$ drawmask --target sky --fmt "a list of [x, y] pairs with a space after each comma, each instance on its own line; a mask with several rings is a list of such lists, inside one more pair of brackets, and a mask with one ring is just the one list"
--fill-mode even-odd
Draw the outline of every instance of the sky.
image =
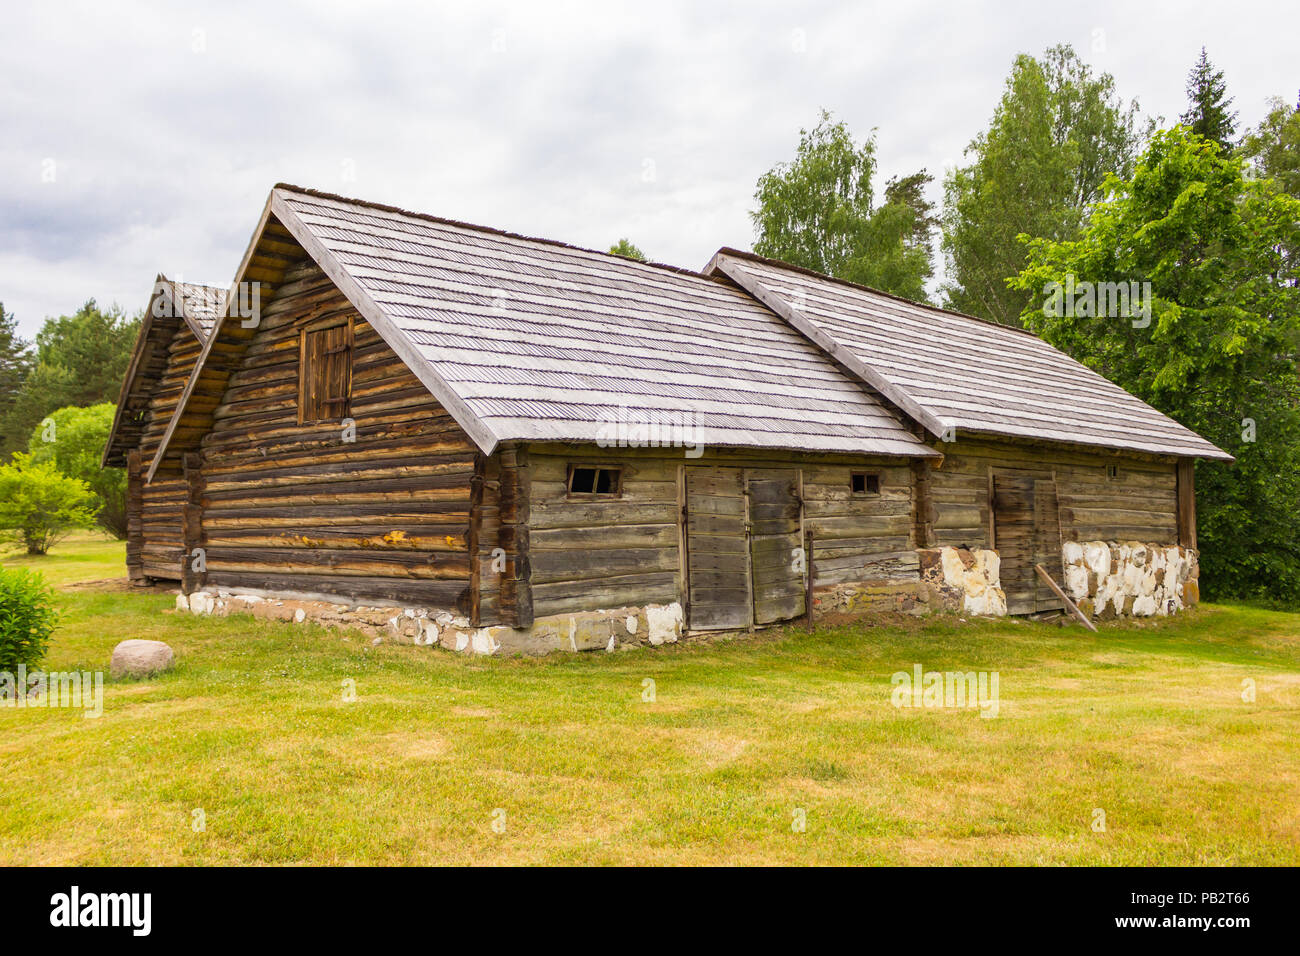
[[0, 301], [30, 339], [46, 316], [71, 313], [89, 298], [135, 311], [145, 306], [156, 274], [228, 286], [274, 183], [286, 182], [602, 250], [626, 235], [654, 260], [699, 269], [721, 245], [748, 248], [754, 238], [749, 213], [758, 176], [793, 155], [800, 132], [828, 108], [861, 138], [876, 130], [878, 182], [925, 167], [937, 176], [930, 198], [940, 201], [942, 174], [987, 125], [1015, 56], [1069, 42], [1097, 70], [1114, 74], [1119, 93], [1171, 124], [1185, 108], [1185, 77], [1203, 45], [1225, 76], [1243, 125], [1258, 124], [1272, 95], [1294, 102], [1300, 87], [1300, 3], [1263, 3], [868, 3], [377, 3], [76, 4], [6, 2], [0, 51]]

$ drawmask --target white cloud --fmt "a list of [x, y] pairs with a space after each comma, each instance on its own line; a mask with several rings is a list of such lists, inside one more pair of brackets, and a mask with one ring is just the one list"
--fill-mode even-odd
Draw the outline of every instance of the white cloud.
[[[159, 270], [199, 281], [229, 281], [273, 182], [287, 181], [479, 223], [601, 248], [627, 235], [657, 260], [699, 268], [719, 245], [747, 246], [753, 236], [747, 214], [757, 176], [792, 153], [799, 128], [815, 122], [819, 107], [832, 108], [861, 135], [877, 128], [882, 182], [924, 166], [939, 176], [989, 118], [1014, 55], [1069, 41], [1098, 68], [1114, 72], [1120, 92], [1172, 121], [1182, 111], [1184, 75], [1204, 43], [1226, 75], [1244, 122], [1257, 122], [1269, 95], [1293, 97], [1299, 84], [1294, 53], [1300, 11], [1247, 3], [1199, 12], [1172, 5], [814, 3], [794, 10], [781, 3], [659, 4], [211, 4], [180, 13], [168, 7], [49, 3], [6, 12], [0, 80], [0, 298], [30, 336], [45, 315], [69, 312], [88, 296], [138, 309]], [[55, 182], [41, 182], [44, 161], [55, 161]]]

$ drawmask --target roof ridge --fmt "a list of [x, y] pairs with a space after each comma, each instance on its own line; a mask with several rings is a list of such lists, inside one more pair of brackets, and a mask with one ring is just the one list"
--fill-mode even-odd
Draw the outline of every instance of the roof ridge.
[[377, 210], [482, 233], [620, 260], [632, 264], [671, 272], [716, 283], [719, 277], [686, 267], [650, 260], [640, 260], [620, 254], [586, 247], [553, 239], [514, 232], [508, 230], [411, 210], [398, 206], [366, 200], [284, 182], [273, 185], [273, 190], [286, 190], [309, 196]]
[[721, 247], [715, 255], [729, 255], [747, 259], [806, 275], [877, 295], [912, 306], [972, 321], [1023, 334], [1042, 341], [1040, 336], [1028, 329], [999, 322], [995, 320], [976, 316], [924, 302], [919, 302], [899, 295], [777, 259], [768, 257], [749, 251], [739, 250], [732, 247]]

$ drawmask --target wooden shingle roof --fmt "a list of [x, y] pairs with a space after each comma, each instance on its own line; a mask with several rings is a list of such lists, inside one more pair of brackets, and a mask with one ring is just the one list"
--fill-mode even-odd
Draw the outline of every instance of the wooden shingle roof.
[[1162, 455], [1232, 460], [1229, 454], [1029, 332], [924, 305], [747, 253], [724, 248], [712, 259], [705, 273], [728, 277], [779, 314], [937, 436], [967, 432], [1097, 446]]
[[102, 458], [104, 467], [125, 465], [127, 452], [138, 446], [145, 424], [146, 415], [156, 389], [167, 369], [172, 345], [178, 335], [192, 335], [200, 344], [204, 342], [224, 308], [226, 292], [221, 288], [170, 280], [160, 273], [156, 278], [118, 398], [114, 419]]
[[505, 440], [600, 442], [613, 422], [687, 424], [702, 445], [907, 456], [936, 455], [915, 436], [908, 422], [779, 317], [727, 280], [292, 187], [277, 186], [269, 209], [486, 452]]

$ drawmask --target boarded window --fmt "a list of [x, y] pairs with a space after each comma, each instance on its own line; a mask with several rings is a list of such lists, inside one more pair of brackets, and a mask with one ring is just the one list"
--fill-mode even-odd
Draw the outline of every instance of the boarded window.
[[854, 472], [851, 475], [851, 493], [856, 496], [876, 496], [880, 494], [880, 477], [878, 473]]
[[300, 384], [300, 422], [305, 423], [344, 419], [349, 414], [352, 372], [353, 330], [350, 322], [302, 331], [301, 341]]
[[594, 495], [612, 497], [621, 496], [621, 469], [606, 467], [570, 465], [568, 491], [570, 495]]

